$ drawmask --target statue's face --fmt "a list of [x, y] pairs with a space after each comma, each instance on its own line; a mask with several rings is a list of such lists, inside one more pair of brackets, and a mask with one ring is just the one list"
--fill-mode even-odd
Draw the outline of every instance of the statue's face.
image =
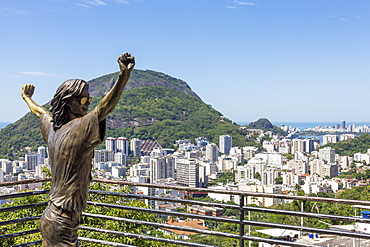
[[88, 110], [88, 106], [90, 105], [91, 101], [91, 99], [87, 87], [85, 87], [82, 92], [80, 96], [76, 96], [71, 98], [69, 105], [71, 114], [75, 117], [74, 118], [82, 117], [86, 115]]

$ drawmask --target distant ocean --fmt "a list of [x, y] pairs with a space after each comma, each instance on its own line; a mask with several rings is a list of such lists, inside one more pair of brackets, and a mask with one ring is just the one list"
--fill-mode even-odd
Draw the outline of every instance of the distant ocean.
[[[335, 126], [338, 124], [342, 125], [342, 122], [273, 122], [271, 123], [279, 127], [283, 124], [287, 126], [291, 126], [298, 129], [303, 130], [310, 128], [313, 128], [319, 126], [323, 127], [326, 126]], [[370, 122], [347, 122], [346, 120], [346, 126], [356, 123], [356, 126], [366, 125], [370, 125]], [[251, 122], [236, 122], [237, 124], [242, 125], [246, 125], [250, 123]]]
[[4, 128], [5, 127], [9, 124], [11, 123], [8, 122], [0, 122], [0, 129]]

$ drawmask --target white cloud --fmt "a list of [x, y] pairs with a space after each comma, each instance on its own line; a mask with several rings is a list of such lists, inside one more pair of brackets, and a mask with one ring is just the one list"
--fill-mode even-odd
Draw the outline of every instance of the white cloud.
[[29, 15], [33, 13], [27, 10], [14, 9], [8, 8], [0, 8], [0, 15], [4, 16], [17, 15]]
[[338, 18], [342, 21], [348, 21], [348, 19], [344, 18]]
[[115, 2], [119, 3], [128, 4], [131, 2], [127, 0], [115, 0]]
[[77, 4], [75, 5], [80, 6], [85, 8], [89, 8], [91, 7], [85, 4]]
[[79, 6], [80, 6], [84, 7], [89, 8], [92, 6], [103, 6], [107, 5], [104, 1], [98, 0], [84, 0], [80, 1], [81, 3], [76, 4]]
[[353, 16], [356, 18], [360, 18], [360, 16], [356, 15]]
[[224, 6], [224, 8], [232, 9], [236, 9], [238, 7], [232, 6]]
[[103, 6], [107, 4], [106, 3], [100, 0], [90, 0], [85, 3], [87, 3], [93, 5], [99, 6]]
[[234, 0], [234, 2], [240, 5], [248, 5], [252, 6], [256, 4], [252, 2], [244, 2], [236, 0]]
[[23, 72], [20, 72], [20, 74], [27, 75], [42, 77], [50, 77], [55, 78], [60, 76], [58, 75], [53, 73], [39, 72], [21, 71]]

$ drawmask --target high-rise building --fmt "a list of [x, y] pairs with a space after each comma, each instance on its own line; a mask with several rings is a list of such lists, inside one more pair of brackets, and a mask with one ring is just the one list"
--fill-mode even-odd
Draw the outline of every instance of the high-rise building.
[[118, 138], [117, 139], [117, 152], [120, 152], [124, 154], [124, 155], [128, 155], [129, 153], [129, 146], [128, 139], [124, 137], [120, 137]]
[[117, 140], [115, 138], [111, 137], [107, 137], [106, 140], [106, 150], [110, 151], [114, 151], [114, 153], [117, 152]]
[[292, 142], [292, 153], [301, 152], [305, 152], [306, 147], [306, 143], [304, 139], [293, 139]]
[[122, 166], [126, 166], [126, 158], [127, 156], [121, 152], [118, 152], [114, 154], [114, 162], [118, 163]]
[[113, 177], [117, 177], [117, 178], [121, 177], [121, 178], [126, 176], [126, 168], [122, 166], [112, 166], [112, 175]]
[[175, 168], [175, 159], [171, 157], [152, 157], [150, 160], [150, 182], [152, 183], [156, 180], [170, 178], [174, 178], [175, 176], [174, 172]]
[[46, 152], [46, 148], [44, 146], [40, 146], [39, 148], [38, 146], [38, 153], [40, 156], [40, 164], [44, 164], [44, 161], [47, 156]]
[[324, 147], [326, 148], [319, 149], [319, 158], [329, 163], [331, 163], [335, 162], [335, 149], [334, 149], [330, 147]]
[[94, 162], [95, 164], [103, 162], [109, 162], [114, 161], [114, 151], [112, 150], [95, 150], [94, 153]]
[[337, 135], [327, 134], [329, 135], [324, 135], [323, 138], [323, 145], [330, 143], [336, 143], [338, 141], [338, 137]]
[[134, 157], [138, 157], [141, 156], [141, 149], [140, 144], [141, 146], [141, 140], [136, 138], [132, 138], [134, 139], [131, 139], [130, 147], [131, 153], [132, 153]]
[[268, 168], [262, 172], [261, 176], [262, 184], [265, 185], [271, 185], [275, 184], [275, 180], [279, 175], [279, 171], [275, 168]]
[[197, 161], [195, 160], [189, 160], [185, 159], [187, 160], [179, 160], [176, 165], [177, 167], [177, 180], [179, 185], [191, 187], [198, 187], [199, 183], [199, 165]]
[[346, 121], [342, 121], [342, 128], [345, 129], [346, 127]]
[[27, 170], [35, 170], [35, 167], [40, 164], [40, 156], [37, 152], [37, 154], [35, 153], [31, 153], [33, 154], [26, 154], [25, 156], [25, 160], [27, 163]]
[[160, 179], [164, 179], [166, 175], [166, 165], [165, 158], [163, 157], [156, 157], [150, 159], [150, 183], [155, 183], [153, 182]]
[[229, 154], [230, 150], [232, 146], [232, 137], [229, 135], [223, 135], [219, 137], [219, 150], [220, 152], [225, 154]]
[[211, 143], [206, 146], [206, 160], [210, 160], [212, 162], [217, 162], [219, 154], [218, 148], [216, 144], [215, 143]]
[[309, 139], [305, 139], [305, 152], [310, 153], [315, 149], [314, 147], [314, 143], [316, 140], [311, 138]]

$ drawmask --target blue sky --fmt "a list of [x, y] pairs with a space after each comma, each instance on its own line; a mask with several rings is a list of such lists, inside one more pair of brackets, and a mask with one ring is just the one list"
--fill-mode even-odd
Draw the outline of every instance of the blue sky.
[[3, 89], [0, 98], [0, 122], [14, 122], [29, 111], [19, 94], [23, 84], [30, 83], [36, 85], [35, 101], [42, 104], [50, 100], [58, 86], [67, 79], [78, 78], [89, 80], [102, 75], [118, 71], [116, 59], [122, 52], [129, 51], [136, 57], [136, 68], [156, 70], [186, 81], [203, 100], [235, 122], [249, 122], [265, 116], [273, 122], [328, 121], [355, 121], [370, 122], [369, 106], [370, 77], [370, 0], [312, 0], [308, 1], [286, 0], [127, 0], [2, 0], [0, 4], [0, 84]]

